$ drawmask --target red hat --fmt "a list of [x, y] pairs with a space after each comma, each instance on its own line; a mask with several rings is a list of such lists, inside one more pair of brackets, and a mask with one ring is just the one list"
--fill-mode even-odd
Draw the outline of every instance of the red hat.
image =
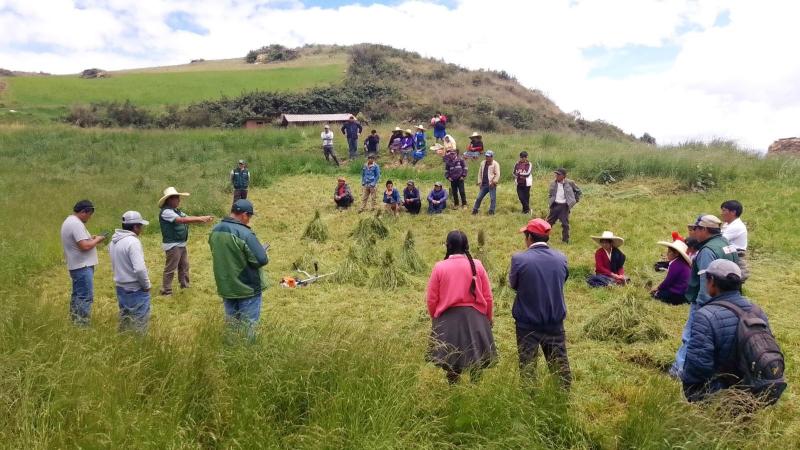
[[519, 230], [522, 233], [528, 230], [528, 232], [540, 235], [548, 235], [551, 229], [551, 225], [546, 221], [540, 218], [536, 218], [529, 221], [527, 225]]

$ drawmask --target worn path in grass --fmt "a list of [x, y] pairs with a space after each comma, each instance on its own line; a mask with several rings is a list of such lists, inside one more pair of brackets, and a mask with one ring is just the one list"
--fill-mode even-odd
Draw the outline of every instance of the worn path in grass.
[[[662, 408], [670, 414], [685, 409], [678, 385], [658, 369], [671, 361], [688, 308], [667, 306], [647, 299], [645, 283], [660, 280], [651, 267], [662, 251], [654, 242], [668, 237], [671, 230], [682, 229], [677, 217], [693, 215], [695, 210], [709, 210], [724, 194], [707, 195], [679, 193], [673, 180], [634, 180], [611, 186], [584, 184], [587, 195], [573, 212], [573, 243], [565, 246], [556, 239], [552, 245], [568, 255], [572, 276], [567, 285], [569, 316], [566, 324], [572, 368], [575, 380], [570, 402], [581, 425], [615, 447], [642, 408]], [[330, 200], [331, 177], [294, 176], [250, 193], [258, 214], [251, 225], [260, 238], [272, 243], [267, 273], [272, 286], [265, 296], [261, 327], [299, 334], [319, 333], [338, 322], [371, 332], [377, 346], [401, 343], [407, 350], [394, 355], [404, 363], [419, 367], [418, 391], [444, 388], [442, 374], [423, 360], [429, 323], [424, 304], [424, 288], [428, 275], [413, 276], [411, 286], [387, 292], [323, 281], [306, 289], [288, 290], [276, 286], [280, 276], [292, 274], [292, 263], [308, 253], [319, 262], [321, 272], [334, 271], [354, 242], [348, 235], [362, 214], [335, 211]], [[498, 215], [472, 217], [468, 210], [448, 211], [440, 216], [418, 216], [384, 217], [392, 235], [377, 245], [380, 252], [389, 247], [398, 255], [407, 229], [415, 232], [417, 250], [429, 268], [442, 257], [445, 233], [453, 228], [465, 230], [474, 245], [478, 229], [487, 233], [490, 274], [496, 295], [511, 254], [523, 245], [517, 230], [527, 219], [517, 211], [516, 193], [507, 184], [500, 187]], [[752, 275], [747, 292], [767, 310], [788, 359], [790, 384], [799, 380], [792, 368], [800, 366], [800, 349], [793, 295], [782, 295], [784, 286], [796, 294], [799, 284], [800, 262], [757, 234], [753, 239]], [[210, 322], [221, 328], [222, 307], [214, 289], [207, 239], [209, 226], [194, 226], [191, 235], [192, 288], [169, 298], [154, 297], [151, 333], [160, 338], [193, 341], [195, 332]], [[583, 324], [624, 295], [637, 297], [670, 336], [667, 340], [629, 344], [595, 341], [585, 336]], [[635, 281], [630, 287], [601, 290], [589, 290], [582, 279], [592, 269], [594, 244], [587, 236], [609, 228], [626, 237], [627, 271]], [[497, 318], [494, 329], [502, 362], [488, 371], [482, 384], [505, 382], [517, 369], [510, 295], [496, 298]], [[768, 427], [796, 445], [800, 432], [800, 421], [793, 415], [799, 406], [793, 390], [789, 390], [779, 406], [757, 417], [756, 426]], [[114, 328], [117, 310], [107, 255], [103, 251], [96, 278], [95, 327]], [[65, 308], [67, 277], [59, 266], [38, 282], [40, 299]], [[144, 236], [148, 267], [155, 287], [159, 286], [163, 257], [156, 232]], [[304, 227], [318, 208], [332, 238], [323, 244], [300, 240]], [[536, 212], [544, 209], [543, 195], [549, 176], [539, 171], [533, 190]], [[719, 430], [722, 443], [738, 439], [737, 429]], [[330, 342], [331, 349], [346, 351], [351, 342]], [[432, 187], [430, 182], [419, 183], [424, 194]], [[636, 204], [636, 209], [617, 200], [622, 197]], [[762, 216], [751, 228], [758, 234], [758, 223], [769, 219]], [[469, 186], [467, 199], [473, 199], [477, 190]], [[382, 268], [373, 266], [365, 276], [372, 276]], [[670, 426], [671, 415], [662, 425]], [[703, 415], [702, 409], [690, 413]]]

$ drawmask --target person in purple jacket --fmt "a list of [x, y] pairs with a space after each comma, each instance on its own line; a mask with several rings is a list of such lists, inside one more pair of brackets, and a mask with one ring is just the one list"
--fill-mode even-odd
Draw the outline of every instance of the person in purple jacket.
[[460, 196], [462, 208], [466, 208], [467, 204], [464, 181], [468, 172], [468, 168], [466, 163], [462, 157], [458, 154], [458, 150], [448, 150], [444, 158], [445, 168], [444, 173], [445, 177], [450, 183], [450, 194], [453, 198], [454, 209], [459, 207], [459, 196]]
[[653, 289], [650, 293], [653, 298], [672, 305], [679, 305], [687, 303], [685, 296], [691, 274], [691, 259], [687, 253], [688, 247], [682, 240], [677, 240], [672, 242], [659, 241], [658, 244], [667, 247], [667, 255], [668, 265], [667, 274], [664, 280], [657, 288]]

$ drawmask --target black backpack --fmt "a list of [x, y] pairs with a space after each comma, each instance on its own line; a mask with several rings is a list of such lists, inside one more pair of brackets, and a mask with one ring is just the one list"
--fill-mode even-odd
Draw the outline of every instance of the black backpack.
[[742, 378], [741, 383], [745, 387], [757, 397], [763, 400], [769, 405], [774, 404], [781, 396], [787, 385], [784, 378], [784, 357], [766, 321], [760, 317], [761, 309], [753, 304], [750, 311], [746, 311], [728, 301], [717, 300], [707, 304], [724, 307], [734, 313], [739, 320], [736, 335], [736, 356], [735, 369]]

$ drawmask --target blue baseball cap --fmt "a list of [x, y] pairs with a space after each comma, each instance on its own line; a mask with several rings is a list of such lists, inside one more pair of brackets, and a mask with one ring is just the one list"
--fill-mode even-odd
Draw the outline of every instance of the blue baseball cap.
[[246, 213], [250, 215], [255, 215], [252, 202], [246, 199], [240, 199], [233, 203], [232, 212], [237, 213]]

